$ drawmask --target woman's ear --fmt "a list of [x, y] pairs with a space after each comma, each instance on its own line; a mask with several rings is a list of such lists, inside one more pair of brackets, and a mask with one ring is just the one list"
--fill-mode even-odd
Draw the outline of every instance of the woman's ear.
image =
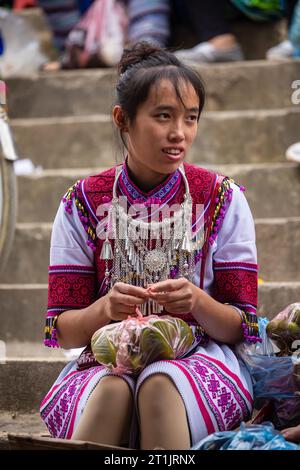
[[128, 132], [128, 130], [127, 121], [125, 116], [120, 105], [115, 105], [113, 111], [112, 116], [113, 114], [113, 119], [115, 123], [120, 130], [124, 132]]

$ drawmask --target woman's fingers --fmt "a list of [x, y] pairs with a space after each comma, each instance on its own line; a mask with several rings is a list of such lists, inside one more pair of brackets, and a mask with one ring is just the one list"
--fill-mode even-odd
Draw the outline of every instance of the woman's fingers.
[[148, 289], [151, 289], [152, 292], [169, 292], [176, 291], [182, 288], [188, 284], [188, 280], [186, 278], [182, 277], [183, 278], [174, 279], [170, 279], [153, 284], [149, 285]]
[[141, 287], [135, 286], [120, 282], [117, 282], [114, 287], [121, 293], [140, 298], [146, 300], [149, 296], [147, 290]]
[[119, 295], [117, 299], [117, 303], [123, 306], [133, 306], [142, 304], [146, 301], [144, 299], [127, 295]]
[[298, 443], [300, 443], [300, 425], [294, 427], [288, 428], [282, 431], [281, 432], [285, 439]]
[[188, 292], [180, 291], [170, 292], [162, 293], [164, 292], [155, 293], [151, 293], [151, 290], [150, 293], [150, 298], [154, 299], [159, 303], [174, 302], [182, 300], [185, 300], [190, 298], [190, 293]]

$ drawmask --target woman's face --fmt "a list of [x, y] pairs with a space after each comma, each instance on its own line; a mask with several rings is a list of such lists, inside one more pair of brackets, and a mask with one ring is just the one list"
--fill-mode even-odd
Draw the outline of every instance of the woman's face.
[[129, 123], [126, 131], [128, 154], [128, 163], [129, 169], [142, 190], [147, 191], [159, 184], [171, 173], [175, 171], [182, 163], [195, 138], [197, 131], [197, 120], [199, 109], [199, 99], [192, 85], [182, 80], [180, 87], [180, 92], [184, 105], [178, 97], [171, 81], [163, 78], [159, 83], [151, 87], [146, 101], [139, 106], [134, 123]]

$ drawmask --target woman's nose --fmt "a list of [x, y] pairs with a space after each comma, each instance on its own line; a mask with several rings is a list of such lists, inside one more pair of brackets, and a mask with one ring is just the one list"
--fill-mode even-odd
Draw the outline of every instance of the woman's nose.
[[180, 141], [184, 139], [185, 138], [184, 129], [182, 124], [179, 123], [173, 126], [172, 127], [169, 132], [169, 136], [170, 140], [178, 140]]

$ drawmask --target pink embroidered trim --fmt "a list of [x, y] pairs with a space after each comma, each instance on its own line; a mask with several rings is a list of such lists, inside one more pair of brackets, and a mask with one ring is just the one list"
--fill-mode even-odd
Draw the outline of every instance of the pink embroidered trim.
[[174, 364], [183, 372], [190, 384], [197, 401], [199, 407], [201, 411], [207, 430], [208, 434], [212, 434], [215, 430], [213, 423], [205, 406], [202, 399], [200, 394], [192, 378], [191, 374], [186, 371], [184, 367], [181, 365], [179, 361]]

